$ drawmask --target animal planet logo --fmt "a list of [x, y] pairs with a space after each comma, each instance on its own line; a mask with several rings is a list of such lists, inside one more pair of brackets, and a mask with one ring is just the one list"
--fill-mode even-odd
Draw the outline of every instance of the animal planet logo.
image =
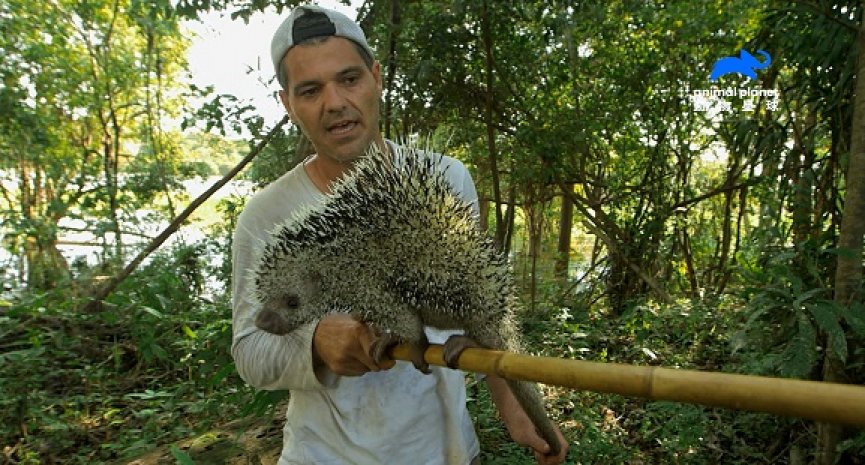
[[737, 73], [745, 76], [752, 80], [757, 78], [756, 70], [766, 68], [772, 63], [771, 56], [763, 50], [758, 50], [757, 53], [763, 56], [765, 60], [761, 62], [755, 57], [742, 48], [739, 57], [732, 56], [720, 58], [713, 66], [710, 76], [710, 81], [715, 82], [721, 77], [728, 74]]
[[[778, 106], [778, 91], [774, 89], [758, 89], [746, 87], [715, 88], [708, 89], [699, 89], [683, 92], [688, 94], [696, 110], [710, 112], [715, 114], [733, 111], [733, 102], [725, 97], [739, 97], [741, 101], [739, 108], [745, 112], [755, 112], [758, 101], [754, 98], [767, 97], [766, 109], [770, 111], [776, 110]], [[764, 57], [762, 61], [742, 48], [738, 56], [723, 57], [715, 62], [709, 77], [711, 82], [715, 82], [722, 77], [731, 74], [738, 74], [747, 77], [749, 81], [757, 78], [756, 71], [767, 68], [772, 62], [771, 56], [763, 49], [756, 52]]]

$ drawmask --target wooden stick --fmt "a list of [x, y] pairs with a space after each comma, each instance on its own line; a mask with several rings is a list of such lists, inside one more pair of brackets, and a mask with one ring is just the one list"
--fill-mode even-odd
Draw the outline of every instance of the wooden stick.
[[[664, 400], [797, 417], [832, 423], [841, 423], [865, 427], [865, 386], [860, 386], [811, 381], [644, 366], [594, 362], [524, 355], [484, 349], [466, 349], [459, 358], [458, 363], [461, 370], [497, 375], [501, 377], [585, 390], [658, 400]], [[425, 360], [432, 365], [445, 366], [440, 345], [431, 345], [425, 353]], [[410, 360], [408, 347], [403, 344], [393, 348], [390, 355], [397, 360]]]

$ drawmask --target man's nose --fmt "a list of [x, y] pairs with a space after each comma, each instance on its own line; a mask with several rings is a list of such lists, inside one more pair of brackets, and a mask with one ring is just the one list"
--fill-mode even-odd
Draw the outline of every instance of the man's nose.
[[338, 85], [332, 84], [324, 86], [323, 99], [326, 111], [338, 112], [344, 110], [346, 106], [346, 99]]

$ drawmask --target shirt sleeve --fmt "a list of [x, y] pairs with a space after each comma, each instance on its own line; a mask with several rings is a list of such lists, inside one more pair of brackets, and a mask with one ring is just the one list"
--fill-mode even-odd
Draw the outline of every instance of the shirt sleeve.
[[460, 196], [462, 200], [470, 204], [474, 213], [475, 217], [479, 219], [480, 215], [479, 200], [475, 185], [470, 173], [463, 163], [456, 161], [459, 167], [462, 178], [457, 187], [459, 190]]
[[479, 201], [475, 186], [471, 177], [470, 173], [466, 169], [465, 176], [463, 186], [463, 199], [471, 204], [474, 214], [479, 219], [480, 215]]
[[[232, 245], [232, 287], [233, 333], [231, 352], [238, 372], [242, 379], [254, 387], [267, 390], [289, 389], [294, 390], [322, 389], [327, 386], [320, 381], [313, 369], [312, 354], [312, 339], [317, 322], [307, 324], [286, 335], [275, 335], [255, 327], [254, 320], [261, 306], [252, 298], [248, 277], [253, 265], [257, 246], [262, 240], [254, 236], [254, 231], [262, 231], [262, 228], [254, 228], [255, 205], [248, 205], [239, 218]], [[320, 373], [326, 384], [333, 378], [326, 373]]]

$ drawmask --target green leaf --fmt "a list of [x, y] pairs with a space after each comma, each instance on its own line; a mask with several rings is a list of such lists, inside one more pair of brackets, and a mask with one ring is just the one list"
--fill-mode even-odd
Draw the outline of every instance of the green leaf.
[[176, 460], [178, 464], [183, 465], [195, 465], [195, 463], [191, 457], [184, 451], [175, 445], [170, 446], [170, 451], [172, 455]]
[[234, 363], [229, 363], [218, 370], [211, 378], [208, 382], [208, 385], [215, 386], [228, 376], [234, 373], [235, 369]]
[[828, 290], [821, 288], [815, 288], [817, 289], [812, 289], [801, 294], [795, 299], [793, 304], [794, 308], [798, 308], [802, 306], [804, 302], [808, 301], [811, 298], [822, 293], [826, 293]]
[[172, 393], [164, 391], [154, 391], [150, 389], [146, 389], [145, 391], [141, 392], [134, 393], [130, 393], [125, 395], [126, 398], [135, 398], [145, 400], [149, 400], [163, 398], [168, 398], [173, 397]]
[[44, 354], [46, 348], [39, 346], [41, 347], [37, 347], [0, 353], [0, 364], [8, 362], [19, 362], [28, 359], [36, 359]]
[[865, 306], [860, 303], [855, 303], [848, 307], [844, 306], [840, 306], [840, 312], [854, 334], [861, 338], [865, 338]]
[[836, 310], [836, 304], [831, 301], [822, 301], [808, 304], [807, 307], [818, 326], [826, 335], [828, 340], [829, 348], [839, 360], [845, 361], [848, 353], [846, 335], [839, 322], [838, 312]]
[[798, 377], [805, 377], [813, 367], [816, 361], [816, 332], [809, 318], [804, 314], [799, 314], [797, 331], [790, 342], [785, 348], [782, 354], [779, 369], [782, 375]]
[[762, 316], [766, 314], [771, 307], [768, 305], [761, 305], [757, 303], [755, 298], [755, 302], [752, 303], [753, 310], [745, 323], [745, 328], [753, 328], [755, 324]]
[[171, 300], [164, 296], [160, 294], [156, 294], [156, 297], [159, 302], [162, 309], [162, 310], [166, 310], [171, 308]]
[[148, 313], [160, 319], [164, 318], [164, 315], [160, 312], [159, 311], [148, 306], [140, 306], [140, 309], [147, 313]]
[[119, 316], [117, 312], [111, 310], [102, 311], [99, 316], [101, 317], [106, 324], [111, 325], [116, 324], [119, 320]]
[[182, 327], [183, 331], [189, 339], [197, 339], [197, 335], [189, 326], [184, 324]]

